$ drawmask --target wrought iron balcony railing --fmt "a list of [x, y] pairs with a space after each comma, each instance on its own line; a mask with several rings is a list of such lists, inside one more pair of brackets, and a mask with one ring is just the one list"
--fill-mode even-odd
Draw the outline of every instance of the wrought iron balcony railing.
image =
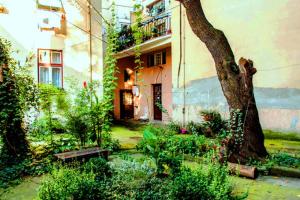
[[[143, 42], [159, 37], [167, 35], [172, 33], [171, 28], [171, 17], [170, 13], [163, 13], [163, 14], [153, 17], [150, 18], [144, 21], [141, 25], [143, 28]], [[119, 44], [118, 51], [121, 51], [129, 48], [133, 46], [134, 46], [134, 40], [131, 28], [130, 26], [126, 27], [125, 25], [119, 33]]]

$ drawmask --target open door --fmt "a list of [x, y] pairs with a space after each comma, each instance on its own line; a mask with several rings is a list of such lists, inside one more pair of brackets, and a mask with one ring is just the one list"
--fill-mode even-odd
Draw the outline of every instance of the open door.
[[154, 112], [153, 110], [154, 116], [154, 120], [160, 120], [161, 122], [162, 118], [162, 112], [160, 108], [160, 107], [157, 106], [157, 103], [162, 104], [162, 89], [161, 91], [162, 87], [161, 84], [154, 84], [153, 87], [153, 106]]
[[131, 90], [120, 90], [120, 118], [123, 119], [132, 119], [134, 116], [134, 110], [133, 99], [133, 95]]

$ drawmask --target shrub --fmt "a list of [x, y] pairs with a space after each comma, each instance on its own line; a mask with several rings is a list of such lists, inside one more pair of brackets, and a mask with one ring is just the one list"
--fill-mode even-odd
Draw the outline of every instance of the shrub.
[[290, 154], [284, 153], [277, 153], [279, 154], [275, 154], [270, 157], [271, 162], [272, 162], [276, 165], [283, 166], [287, 167], [300, 168], [300, 158], [298, 158], [288, 155]]
[[189, 134], [197, 135], [201, 135], [205, 134], [203, 132], [201, 123], [196, 123], [192, 121], [188, 123], [187, 126], [187, 130]]
[[[197, 155], [201, 155], [208, 150], [208, 146], [206, 138], [203, 136], [194, 136], [184, 137], [173, 135], [175, 136], [163, 137], [156, 137], [156, 139], [145, 138], [145, 137], [139, 142], [137, 146], [137, 150], [139, 150], [146, 154], [152, 154], [156, 152], [158, 156], [158, 153], [164, 151], [168, 151], [175, 154], [190, 154], [194, 156]], [[150, 152], [152, 151], [156, 151], [154, 152]]]
[[136, 199], [150, 200], [157, 199], [175, 199], [173, 198], [172, 197], [172, 192], [171, 187], [172, 189], [171, 181], [168, 179], [162, 179], [154, 177], [150, 177], [146, 179], [142, 181], [142, 182], [136, 193]]
[[58, 167], [54, 168], [50, 175], [43, 181], [39, 189], [38, 195], [40, 199], [45, 200], [53, 199], [62, 200], [72, 199], [77, 200], [101, 199], [106, 198], [106, 188], [109, 182], [107, 182], [106, 178], [111, 176], [111, 170], [109, 166], [106, 161], [100, 158], [92, 159], [88, 162], [82, 167], [77, 168], [76, 164], [68, 168], [64, 167]]
[[49, 171], [50, 170], [51, 162], [49, 159], [34, 160], [27, 158], [21, 162], [17, 163], [7, 166], [3, 166], [1, 165], [5, 163], [0, 163], [0, 188], [6, 188], [12, 185], [19, 183], [22, 178], [29, 175], [40, 175], [45, 173]]
[[111, 137], [107, 138], [104, 138], [102, 146], [103, 149], [105, 149], [115, 152], [119, 151], [121, 148], [121, 146], [119, 140], [111, 138]]
[[79, 113], [75, 112], [70, 112], [68, 115], [67, 120], [68, 118], [67, 125], [67, 126], [69, 133], [75, 134], [74, 135], [80, 142], [81, 147], [84, 147], [86, 142], [87, 142], [88, 136], [88, 129], [89, 127], [85, 117]]
[[75, 169], [59, 168], [61, 169], [54, 169], [51, 174], [51, 176], [47, 177], [42, 183], [39, 189], [38, 197], [43, 200], [56, 199], [62, 199], [60, 200], [69, 199], [73, 199], [76, 193], [76, 199], [81, 199], [82, 196], [85, 195], [88, 197], [92, 191], [93, 185], [95, 184], [94, 180], [95, 176], [91, 173], [80, 172], [79, 170]]
[[[144, 134], [146, 133], [150, 133], [156, 136], [165, 136], [174, 135], [178, 133], [178, 130], [173, 131], [175, 130], [173, 128], [169, 128], [164, 126], [156, 126], [152, 124], [148, 124], [145, 128], [144, 130]], [[179, 130], [180, 132], [180, 127]]]
[[47, 116], [46, 116], [36, 119], [29, 127], [29, 134], [34, 137], [42, 139], [44, 139], [44, 138], [52, 133], [63, 133], [67, 132], [65, 125], [57, 118], [52, 118], [51, 121], [51, 126], [49, 125], [49, 121], [50, 121]]
[[169, 131], [174, 133], [175, 134], [179, 134], [181, 131], [181, 125], [179, 123], [172, 121], [167, 125], [167, 128]]
[[107, 177], [111, 177], [113, 172], [111, 168], [105, 159], [101, 158], [91, 158], [88, 162], [83, 165], [82, 170], [88, 172], [92, 172], [95, 174], [95, 178], [99, 181], [99, 180], [103, 180]]
[[176, 197], [176, 199], [188, 199], [186, 200], [195, 199], [203, 200], [212, 199], [231, 199], [230, 195], [231, 193], [231, 188], [228, 177], [228, 173], [225, 167], [223, 167], [217, 164], [210, 164], [207, 170], [201, 167], [193, 171], [187, 167], [183, 168], [178, 176], [174, 180], [172, 184], [173, 185], [172, 189], [173, 197]]
[[219, 134], [222, 130], [223, 129], [227, 129], [226, 124], [227, 126], [227, 122], [226, 121], [222, 119], [221, 115], [218, 111], [210, 110], [204, 110], [200, 112], [200, 114], [203, 118], [204, 122], [202, 124], [203, 128], [202, 129], [206, 137], [214, 137]]
[[[172, 200], [179, 199], [231, 199], [231, 188], [228, 177], [228, 172], [225, 167], [215, 163], [210, 163], [207, 168], [200, 167], [194, 171], [188, 168], [183, 168], [178, 172], [176, 176], [164, 178], [158, 178], [153, 176], [154, 170], [147, 161], [140, 163], [133, 161], [125, 161], [120, 164], [112, 164], [113, 169], [112, 176], [107, 176], [111, 171], [106, 162], [100, 159], [93, 159], [82, 167], [65, 168], [65, 167], [56, 168], [52, 171], [51, 175], [44, 180], [39, 190], [39, 199], [57, 199], [61, 200], [68, 199], [121, 199], [129, 200], [148, 199], [168, 199]], [[97, 174], [103, 177], [102, 179], [97, 179]]]
[[171, 153], [166, 151], [162, 151], [164, 152], [159, 153], [157, 159], [156, 158], [157, 171], [157, 175], [159, 176], [163, 176], [165, 172], [166, 173], [169, 175], [174, 176], [180, 172], [180, 168], [182, 163], [182, 157]]

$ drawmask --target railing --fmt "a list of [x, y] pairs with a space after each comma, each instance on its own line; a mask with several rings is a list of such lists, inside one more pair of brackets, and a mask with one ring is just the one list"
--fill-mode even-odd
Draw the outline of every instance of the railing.
[[[171, 34], [171, 15], [168, 13], [164, 13], [155, 17], [152, 17], [144, 21], [141, 26], [142, 26], [144, 31], [143, 34], [143, 42], [145, 42], [152, 39], [170, 34]], [[118, 51], [121, 51], [131, 47], [134, 45], [134, 40], [132, 32], [131, 27], [123, 27], [121, 31], [119, 33], [119, 44]]]

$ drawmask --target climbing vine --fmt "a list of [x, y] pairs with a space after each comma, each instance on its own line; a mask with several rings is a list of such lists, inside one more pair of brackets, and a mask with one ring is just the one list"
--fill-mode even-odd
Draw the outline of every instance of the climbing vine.
[[68, 110], [69, 105], [66, 98], [67, 95], [65, 91], [50, 84], [40, 84], [39, 87], [39, 107], [42, 112], [43, 110], [43, 115], [44, 115], [47, 122], [46, 126], [51, 136], [51, 145], [53, 145], [53, 124], [52, 119], [53, 121], [54, 108], [56, 108], [55, 112], [63, 111], [63, 113]]
[[110, 137], [110, 133], [112, 117], [111, 114], [113, 112], [114, 106], [114, 92], [118, 83], [116, 83], [117, 77], [115, 76], [118, 72], [117, 65], [116, 67], [117, 60], [114, 55], [115, 55], [117, 48], [117, 43], [118, 35], [116, 31], [116, 21], [115, 8], [115, 4], [113, 1], [111, 13], [112, 13], [112, 18], [111, 22], [107, 26], [107, 42], [106, 53], [104, 63], [105, 63], [103, 81], [104, 93], [103, 91], [102, 114], [102, 118], [103, 122], [102, 127], [103, 137], [107, 139], [111, 138]]
[[239, 148], [243, 143], [244, 139], [244, 135], [243, 124], [244, 124], [242, 120], [243, 120], [243, 113], [238, 109], [234, 109], [231, 111], [230, 124], [230, 129], [232, 133], [231, 134], [232, 138], [234, 141], [234, 146], [235, 148]]
[[232, 109], [230, 112], [230, 119], [228, 122], [228, 128], [230, 128], [226, 131], [228, 132], [226, 138], [223, 139], [222, 143], [222, 147], [220, 147], [220, 161], [222, 162], [224, 161], [234, 153], [243, 145], [244, 141], [244, 120], [243, 122], [244, 116], [243, 118], [244, 114], [240, 109]]
[[29, 151], [28, 144], [26, 139], [25, 118], [26, 112], [33, 108], [37, 108], [37, 88], [32, 77], [30, 76], [28, 68], [31, 68], [34, 56], [30, 55], [26, 60], [25, 66], [20, 66], [11, 56], [12, 53], [11, 48], [11, 44], [7, 40], [0, 38], [0, 114], [0, 136], [3, 143], [3, 146], [1, 150], [1, 160], [5, 162], [12, 162], [17, 159], [24, 158]]
[[139, 4], [135, 4], [134, 6], [134, 10], [135, 22], [132, 26], [132, 29], [134, 40], [135, 45], [134, 49], [135, 55], [135, 65], [136, 63], [135, 69], [137, 72], [136, 82], [137, 82], [141, 81], [139, 79], [140, 70], [142, 69], [142, 65], [143, 63], [141, 60], [141, 45], [143, 41], [143, 36], [142, 19], [143, 21], [142, 14], [142, 6]]

